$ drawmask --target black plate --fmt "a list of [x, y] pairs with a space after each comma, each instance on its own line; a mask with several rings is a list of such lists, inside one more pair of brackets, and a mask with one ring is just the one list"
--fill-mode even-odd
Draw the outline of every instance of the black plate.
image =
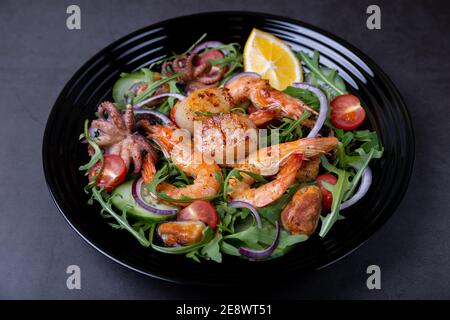
[[[211, 284], [231, 284], [258, 278], [270, 279], [272, 275], [285, 275], [300, 271], [322, 268], [340, 259], [358, 247], [383, 225], [396, 209], [406, 190], [412, 169], [414, 157], [414, 143], [413, 130], [407, 109], [398, 91], [383, 71], [363, 53], [341, 39], [319, 29], [301, 22], [267, 14], [236, 12], [218, 12], [181, 17], [162, 22], [137, 31], [115, 42], [101, 51], [80, 68], [61, 92], [49, 117], [44, 137], [43, 152], [44, 171], [49, 189], [58, 207], [71, 226], [89, 243], [98, 250], [115, 261], [141, 273], [169, 281]], [[228, 256], [219, 264], [206, 262], [199, 264], [183, 257], [162, 254], [141, 246], [133, 237], [122, 231], [113, 230], [99, 214], [99, 207], [87, 205], [88, 196], [82, 191], [87, 179], [77, 168], [87, 160], [85, 145], [80, 144], [78, 139], [86, 118], [93, 118], [97, 105], [111, 96], [111, 88], [121, 72], [131, 72], [143, 67], [165, 54], [184, 51], [204, 33], [208, 33], [208, 39], [244, 43], [253, 27], [270, 32], [283, 39], [295, 48], [310, 52], [316, 48], [321, 54], [321, 64], [338, 70], [346, 81], [350, 91], [358, 95], [366, 108], [370, 126], [378, 132], [385, 148], [384, 158], [372, 164], [374, 179], [372, 187], [366, 197], [351, 208], [345, 211], [346, 220], [337, 223], [324, 240], [315, 235], [283, 257], [272, 261], [254, 263]]]

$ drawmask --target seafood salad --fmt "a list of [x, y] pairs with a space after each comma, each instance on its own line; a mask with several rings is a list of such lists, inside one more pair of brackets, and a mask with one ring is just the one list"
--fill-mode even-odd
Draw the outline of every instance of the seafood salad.
[[348, 92], [345, 83], [337, 72], [319, 64], [319, 53], [309, 54], [295, 50], [273, 35], [254, 28], [241, 51], [240, 44], [206, 40], [206, 33], [184, 53], [167, 56], [131, 73], [123, 73], [112, 88], [112, 99], [98, 105], [95, 119], [87, 119], [80, 140], [85, 143], [90, 160], [79, 168], [89, 177], [85, 189], [91, 196], [89, 201], [100, 205], [100, 213], [117, 232], [126, 232], [142, 245], [166, 254], [181, 254], [196, 261], [211, 260], [220, 263], [226, 254], [256, 261], [280, 257], [312, 236], [325, 237], [336, 223], [345, 223], [345, 210], [363, 198], [372, 183], [371, 161], [383, 156], [383, 148], [376, 133], [365, 127], [366, 112], [358, 97]]

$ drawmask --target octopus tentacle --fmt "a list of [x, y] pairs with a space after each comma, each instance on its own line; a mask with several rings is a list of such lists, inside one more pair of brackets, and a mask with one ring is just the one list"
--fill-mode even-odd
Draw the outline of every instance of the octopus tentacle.
[[226, 69], [225, 68], [213, 67], [210, 72], [209, 72], [206, 74], [197, 78], [196, 80], [201, 83], [206, 84], [211, 84], [217, 82], [222, 78], [226, 71]]
[[126, 130], [126, 126], [120, 113], [112, 103], [108, 101], [103, 101], [100, 105], [97, 111], [100, 117], [104, 118], [104, 113], [106, 110], [108, 114], [108, 118], [111, 119], [114, 124], [118, 129], [122, 130]]
[[135, 129], [135, 119], [133, 109], [134, 108], [130, 105], [127, 106], [127, 107], [123, 118], [128, 132], [130, 133], [134, 131]]
[[194, 68], [193, 77], [196, 78], [197, 78], [202, 75], [209, 72], [213, 66], [208, 62], [201, 64], [195, 67]]
[[196, 55], [191, 55], [187, 56], [184, 56], [178, 57], [173, 61], [172, 65], [175, 72], [180, 73], [179, 79], [185, 82], [192, 80], [193, 76], [193, 60], [195, 56]]

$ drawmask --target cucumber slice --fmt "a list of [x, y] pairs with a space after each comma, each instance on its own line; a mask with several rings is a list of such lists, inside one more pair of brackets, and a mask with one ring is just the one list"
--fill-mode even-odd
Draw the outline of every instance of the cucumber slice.
[[113, 86], [112, 95], [114, 102], [122, 108], [124, 107], [126, 103], [124, 95], [129, 92], [131, 87], [136, 83], [141, 82], [146, 82], [146, 77], [145, 73], [141, 70], [125, 75], [118, 80]]
[[[162, 221], [172, 219], [176, 216], [174, 215], [164, 215], [156, 214], [141, 207], [137, 204], [132, 195], [132, 189], [133, 179], [122, 184], [113, 190], [111, 202], [116, 207], [120, 210], [126, 210], [128, 215], [137, 219], [145, 221], [154, 222]], [[173, 209], [178, 207], [169, 206], [164, 204], [159, 203], [155, 200], [149, 195], [143, 194], [143, 199], [150, 205], [162, 209]]]

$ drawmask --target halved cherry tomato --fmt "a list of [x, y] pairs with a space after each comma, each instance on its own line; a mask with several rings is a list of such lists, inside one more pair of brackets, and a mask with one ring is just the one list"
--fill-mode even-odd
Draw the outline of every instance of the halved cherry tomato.
[[365, 119], [366, 113], [364, 109], [361, 105], [359, 98], [353, 95], [349, 94], [346, 94], [335, 97], [330, 103], [332, 107], [331, 114], [331, 120], [334, 126], [337, 128], [345, 130], [350, 130], [355, 129], [361, 125]]
[[332, 199], [333, 201], [332, 193], [323, 186], [322, 181], [324, 181], [330, 184], [335, 185], [337, 181], [337, 179], [333, 174], [327, 173], [325, 174], [320, 175], [316, 178], [316, 182], [318, 183], [322, 193], [322, 212], [330, 212], [332, 205]]
[[219, 218], [217, 212], [210, 202], [205, 200], [195, 200], [188, 206], [184, 208], [179, 212], [177, 216], [177, 220], [182, 221], [201, 221], [209, 225], [211, 229], [215, 230], [219, 222]]
[[121, 157], [117, 155], [112, 154], [104, 155], [104, 165], [102, 171], [98, 172], [101, 167], [101, 163], [97, 162], [89, 171], [89, 180], [92, 182], [97, 175], [98, 177], [95, 184], [100, 187], [104, 187], [107, 192], [112, 191], [113, 188], [121, 184], [126, 179], [127, 169], [125, 163]]
[[175, 125], [176, 124], [175, 117], [176, 109], [176, 105], [174, 105], [171, 110], [169, 116], [169, 117], [172, 121]]
[[224, 58], [224, 54], [219, 50], [211, 50], [204, 52], [205, 53], [199, 55], [199, 58], [195, 61], [195, 65], [200, 65], [205, 63], [211, 60], [221, 59]]

